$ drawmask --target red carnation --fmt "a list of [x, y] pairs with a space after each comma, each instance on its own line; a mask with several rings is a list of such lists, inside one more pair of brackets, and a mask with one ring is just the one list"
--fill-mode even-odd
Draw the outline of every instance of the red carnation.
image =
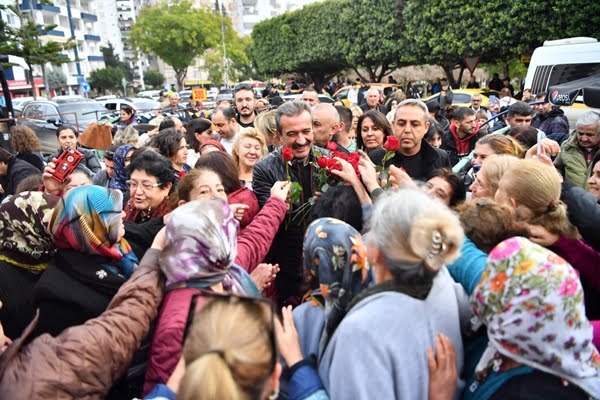
[[385, 150], [388, 151], [396, 151], [400, 147], [400, 143], [397, 137], [393, 136], [388, 136], [384, 145]]
[[187, 173], [184, 168], [184, 170], [180, 171], [178, 175], [178, 179], [181, 180], [187, 175]]
[[328, 160], [326, 157], [322, 156], [321, 156], [317, 158], [317, 163], [320, 168], [326, 168], [328, 165]]
[[360, 155], [357, 153], [351, 153], [349, 157], [349, 159], [351, 163], [354, 162], [358, 163], [360, 160]]
[[336, 151], [338, 146], [337, 145], [335, 142], [329, 142], [327, 145], [327, 149], [330, 151]]
[[291, 148], [286, 147], [282, 149], [282, 157], [284, 161], [291, 161], [293, 158], [293, 153], [291, 149]]
[[337, 170], [342, 170], [342, 166], [341, 165], [338, 161], [333, 158], [329, 159], [328, 160], [328, 168], [330, 171]]

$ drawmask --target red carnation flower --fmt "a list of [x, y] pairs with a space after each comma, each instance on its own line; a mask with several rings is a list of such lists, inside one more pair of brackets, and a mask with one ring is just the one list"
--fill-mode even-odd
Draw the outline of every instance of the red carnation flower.
[[326, 168], [328, 165], [328, 160], [326, 157], [322, 156], [321, 156], [317, 158], [317, 163], [320, 168]]
[[397, 137], [393, 136], [388, 136], [384, 145], [385, 150], [388, 151], [396, 151], [400, 147], [400, 143]]
[[328, 168], [330, 171], [337, 170], [342, 170], [342, 167], [340, 163], [336, 160], [332, 158], [328, 160]]
[[337, 145], [335, 142], [329, 142], [327, 145], [327, 149], [331, 151], [336, 151], [338, 146]]
[[282, 157], [284, 161], [291, 161], [293, 158], [293, 153], [291, 149], [291, 148], [286, 147], [282, 149]]

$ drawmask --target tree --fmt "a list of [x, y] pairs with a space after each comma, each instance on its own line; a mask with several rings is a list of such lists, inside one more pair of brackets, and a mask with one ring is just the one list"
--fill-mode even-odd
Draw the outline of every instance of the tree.
[[[39, 38], [55, 28], [57, 25], [44, 25], [36, 24], [29, 11], [23, 10], [23, 3], [15, 0], [14, 4], [6, 5], [0, 4], [0, 11], [10, 12], [18, 17], [19, 23], [19, 27], [11, 26], [0, 17], [0, 54], [11, 55], [23, 58], [29, 69], [27, 75], [32, 87], [32, 95], [35, 95], [33, 75], [33, 66], [41, 66], [43, 79], [46, 85], [46, 78], [45, 65], [48, 63], [56, 65], [72, 61], [67, 57], [65, 57], [63, 52], [76, 46], [75, 41], [71, 37], [64, 43], [49, 41], [45, 43]], [[50, 4], [42, 0], [41, 3], [46, 4]]]
[[208, 48], [216, 48], [220, 42], [221, 32], [218, 19], [206, 8], [193, 8], [191, 2], [177, 0], [143, 9], [132, 27], [129, 40], [132, 45], [144, 53], [154, 53], [174, 69], [179, 88], [183, 88], [183, 83], [189, 66], [193, 64], [195, 58], [200, 57]]
[[124, 74], [122, 69], [114, 67], [106, 67], [106, 68], [93, 71], [90, 75], [89, 82], [92, 87], [98, 91], [102, 91], [104, 94], [108, 90], [113, 90], [121, 87], [121, 83], [124, 77]]
[[52, 69], [47, 72], [47, 77], [48, 85], [50, 89], [58, 89], [67, 86], [67, 78], [63, 72], [59, 69]]
[[115, 52], [114, 46], [109, 41], [107, 45], [99, 48], [102, 53], [104, 58], [105, 66], [108, 67], [121, 68], [125, 77], [128, 81], [132, 81], [134, 76], [133, 74], [133, 70], [129, 64], [129, 63], [125, 61], [121, 61], [119, 57]]
[[165, 81], [165, 78], [161, 72], [157, 71], [148, 71], [144, 73], [144, 80], [145, 84], [155, 88], [159, 87], [163, 87], [162, 86]]
[[252, 40], [249, 36], [240, 38], [235, 30], [234, 30], [229, 17], [221, 17], [223, 22], [227, 60], [224, 61], [223, 48], [222, 44], [215, 49], [208, 50], [203, 56], [204, 62], [204, 69], [208, 71], [209, 78], [214, 84], [219, 85], [223, 83], [225, 71], [225, 62], [227, 63], [227, 82], [237, 82], [243, 74], [247, 72], [250, 66], [250, 62], [247, 52]]

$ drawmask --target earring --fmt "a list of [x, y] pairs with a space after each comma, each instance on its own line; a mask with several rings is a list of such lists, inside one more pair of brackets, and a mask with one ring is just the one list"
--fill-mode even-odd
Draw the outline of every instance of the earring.
[[277, 388], [273, 390], [272, 394], [268, 396], [268, 400], [276, 400], [278, 399], [280, 390], [279, 389], [279, 385]]

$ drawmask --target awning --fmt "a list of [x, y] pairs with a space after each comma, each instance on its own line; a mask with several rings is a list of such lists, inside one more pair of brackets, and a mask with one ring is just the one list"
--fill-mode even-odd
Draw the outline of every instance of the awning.
[[559, 106], [571, 106], [579, 96], [582, 96], [584, 104], [592, 108], [600, 108], [600, 75], [595, 75], [549, 87], [547, 96], [547, 100], [553, 104]]

